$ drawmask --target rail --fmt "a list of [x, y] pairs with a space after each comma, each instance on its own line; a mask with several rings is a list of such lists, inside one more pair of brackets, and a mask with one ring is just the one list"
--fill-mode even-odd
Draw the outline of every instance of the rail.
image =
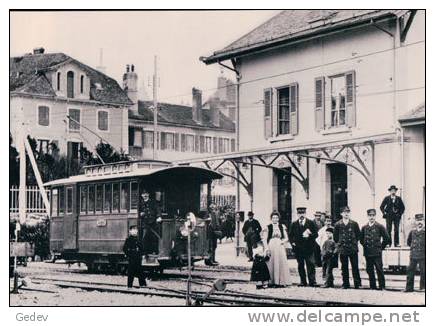
[[[26, 186], [26, 214], [45, 214], [46, 212], [44, 204], [43, 199], [39, 190], [38, 186]], [[9, 194], [9, 210], [10, 214], [17, 214], [19, 211], [19, 186], [11, 186]], [[50, 191], [46, 190], [47, 195], [49, 198], [49, 192]]]

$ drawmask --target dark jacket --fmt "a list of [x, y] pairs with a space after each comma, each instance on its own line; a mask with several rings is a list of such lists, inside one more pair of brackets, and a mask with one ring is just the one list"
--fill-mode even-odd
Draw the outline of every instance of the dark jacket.
[[364, 225], [361, 230], [360, 241], [364, 249], [364, 256], [369, 257], [375, 257], [382, 256], [382, 250], [384, 250], [386, 246], [391, 244], [391, 240], [384, 226], [377, 222], [376, 222], [371, 226], [368, 224]]
[[260, 223], [254, 217], [251, 222], [249, 219], [245, 221], [243, 227], [242, 226], [242, 231], [245, 237], [244, 238], [244, 239], [246, 242], [251, 240], [251, 238], [255, 235], [259, 235], [262, 229]]
[[405, 207], [403, 202], [400, 196], [395, 196], [395, 200], [394, 203], [390, 195], [384, 198], [380, 206], [380, 209], [383, 214], [383, 217], [386, 218], [400, 219], [403, 213], [404, 213]]
[[[273, 224], [269, 224], [267, 227], [268, 231], [267, 239], [267, 243], [269, 243], [272, 238], [273, 232]], [[280, 236], [280, 237], [282, 241], [285, 237], [283, 224], [279, 223], [278, 226], [281, 235]]]
[[143, 224], [147, 226], [152, 225], [156, 223], [156, 219], [161, 215], [161, 211], [159, 207], [154, 200], [150, 199], [146, 202], [140, 196], [139, 203], [139, 215], [141, 220]]
[[337, 222], [334, 228], [334, 240], [337, 244], [337, 250], [339, 254], [344, 255], [352, 255], [358, 252], [358, 242], [360, 239], [360, 229], [358, 223], [350, 219], [348, 225], [345, 225], [342, 218], [341, 220]]
[[410, 247], [410, 258], [413, 259], [425, 259], [425, 250], [426, 238], [425, 229], [423, 229], [419, 231], [417, 230], [413, 230], [409, 233], [407, 241], [407, 245]]
[[127, 257], [130, 263], [131, 262], [140, 262], [142, 258], [142, 256], [144, 252], [142, 243], [140, 242], [138, 237], [137, 236], [133, 236], [129, 235], [125, 242], [123, 246], [123, 251]]
[[[318, 231], [315, 222], [305, 217], [305, 221], [304, 225], [301, 225], [299, 219], [291, 224], [289, 239], [294, 246], [295, 255], [300, 256], [307, 256], [312, 254], [317, 244], [315, 240], [318, 236]], [[308, 229], [312, 233], [306, 238], [303, 237], [303, 233]]]
[[323, 245], [321, 249], [321, 254], [324, 259], [332, 258], [335, 255], [336, 251], [336, 243], [331, 239], [327, 239], [323, 244]]

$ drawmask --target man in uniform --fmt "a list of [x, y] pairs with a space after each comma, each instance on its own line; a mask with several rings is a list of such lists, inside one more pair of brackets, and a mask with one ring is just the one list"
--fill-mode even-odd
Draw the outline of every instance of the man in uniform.
[[253, 250], [252, 250], [255, 240], [253, 239], [259, 238], [262, 228], [260, 224], [257, 219], [254, 218], [254, 214], [251, 210], [248, 213], [248, 220], [246, 220], [242, 228], [242, 231], [244, 235], [244, 241], [246, 242], [247, 248], [247, 253], [249, 260], [249, 261], [253, 261]]
[[391, 185], [388, 190], [390, 194], [384, 198], [380, 206], [380, 210], [381, 210], [386, 221], [387, 230], [388, 234], [391, 238], [392, 229], [394, 224], [394, 246], [397, 247], [399, 246], [399, 230], [401, 217], [404, 212], [405, 208], [404, 204], [401, 197], [397, 196], [396, 193], [398, 189], [395, 185]]
[[222, 234], [221, 227], [221, 222], [217, 206], [214, 204], [210, 204], [209, 209], [210, 209], [209, 218], [210, 222], [208, 226], [209, 248], [210, 255], [209, 264], [212, 265], [216, 265], [220, 264], [216, 261], [216, 257], [217, 241]]
[[405, 292], [414, 292], [414, 281], [417, 265], [419, 265], [420, 273], [420, 290], [425, 290], [426, 271], [425, 248], [426, 241], [425, 224], [424, 214], [416, 214], [415, 216], [416, 228], [410, 232], [407, 240], [407, 244], [410, 248], [410, 261], [409, 265], [407, 269], [407, 279], [406, 288]]
[[334, 241], [337, 243], [338, 253], [340, 257], [341, 266], [342, 270], [343, 288], [347, 290], [350, 286], [349, 281], [349, 268], [348, 263], [351, 263], [354, 285], [355, 289], [360, 288], [361, 284], [358, 262], [358, 242], [360, 238], [360, 229], [358, 223], [350, 219], [350, 209], [346, 205], [341, 211], [342, 219], [335, 224], [334, 233]]
[[143, 270], [141, 264], [142, 263], [143, 247], [141, 242], [138, 237], [138, 231], [137, 226], [130, 226], [129, 231], [129, 235], [125, 241], [123, 247], [123, 251], [128, 259], [128, 274], [127, 285], [129, 289], [133, 286], [134, 277], [138, 277], [140, 287], [146, 287], [146, 282]]
[[160, 220], [160, 210], [155, 201], [150, 198], [150, 194], [146, 190], [142, 192], [139, 202], [139, 211], [141, 227], [143, 231], [144, 250], [146, 255], [153, 254], [157, 254], [159, 249], [159, 227], [158, 223]]
[[[301, 281], [300, 286], [307, 286], [307, 273], [308, 275], [308, 284], [313, 287], [317, 286], [316, 282], [315, 267], [315, 260], [314, 253], [316, 245], [315, 239], [318, 237], [318, 231], [316, 225], [313, 221], [306, 218], [306, 207], [298, 207], [297, 209], [298, 220], [297, 220], [291, 224], [289, 239], [295, 253], [298, 265], [298, 270]], [[306, 265], [307, 269], [305, 272], [305, 266]]]
[[391, 240], [384, 226], [377, 222], [376, 221], [376, 209], [367, 209], [368, 223], [362, 227], [360, 240], [364, 250], [364, 254], [366, 261], [366, 270], [369, 277], [370, 289], [377, 289], [376, 285], [375, 268], [379, 285], [379, 290], [385, 289], [385, 278], [383, 268], [382, 255], [382, 251], [386, 246], [391, 244]]

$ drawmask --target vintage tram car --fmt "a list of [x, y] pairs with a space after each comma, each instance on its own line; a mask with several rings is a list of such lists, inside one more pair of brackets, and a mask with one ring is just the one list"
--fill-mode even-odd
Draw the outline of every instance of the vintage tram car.
[[[51, 201], [50, 236], [50, 248], [54, 256], [72, 262], [81, 262], [86, 264], [89, 270], [94, 271], [109, 269], [125, 272], [127, 262], [122, 249], [130, 226], [135, 225], [139, 226], [139, 237], [143, 239], [144, 235], [139, 209], [140, 194], [144, 191], [150, 193], [150, 198], [159, 209], [160, 215], [158, 226], [158, 254], [144, 256], [142, 264], [145, 268], [162, 270], [167, 267], [179, 266], [187, 263], [186, 249], [180, 231], [187, 213], [192, 211], [198, 218], [194, 240], [191, 245], [192, 259], [196, 261], [209, 258], [209, 221], [207, 212], [211, 197], [211, 184], [214, 179], [221, 179], [222, 175], [214, 171], [202, 168], [187, 166], [174, 166], [166, 162], [154, 161], [133, 161], [84, 167], [84, 174], [48, 182], [44, 185], [49, 188]], [[207, 201], [201, 201], [205, 196]]]

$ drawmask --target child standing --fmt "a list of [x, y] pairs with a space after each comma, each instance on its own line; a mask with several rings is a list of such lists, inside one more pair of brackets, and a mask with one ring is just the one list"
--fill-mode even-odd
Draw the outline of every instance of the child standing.
[[258, 236], [254, 239], [255, 241], [253, 247], [253, 263], [251, 273], [251, 281], [256, 281], [256, 289], [263, 289], [267, 288], [267, 284], [270, 279], [270, 276], [267, 264], [266, 263], [269, 259], [269, 257], [262, 242], [260, 237]]
[[333, 234], [334, 230], [332, 227], [328, 227], [325, 231], [326, 239], [323, 244], [321, 253], [322, 255], [322, 263], [326, 270], [326, 278], [325, 285], [322, 287], [329, 288], [334, 287], [333, 280], [334, 282], [333, 274], [333, 270], [335, 266], [336, 244], [333, 239]]
[[407, 269], [407, 280], [405, 292], [414, 292], [414, 281], [417, 265], [419, 265], [420, 271], [420, 290], [425, 290], [426, 267], [425, 252], [425, 246], [426, 242], [425, 235], [425, 220], [423, 214], [415, 214], [416, 229], [412, 230], [408, 236], [407, 243], [410, 248], [410, 261], [409, 265]]

